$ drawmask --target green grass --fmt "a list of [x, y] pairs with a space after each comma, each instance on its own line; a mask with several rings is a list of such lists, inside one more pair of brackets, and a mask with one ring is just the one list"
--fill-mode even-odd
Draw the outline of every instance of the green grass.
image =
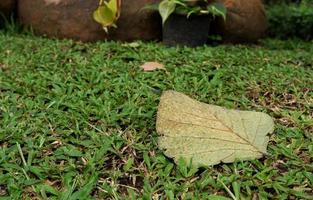
[[[239, 199], [312, 199], [313, 193], [313, 111], [313, 42], [264, 40], [259, 46], [222, 45], [217, 47], [185, 48], [166, 48], [156, 43], [142, 43], [136, 48], [121, 43], [101, 42], [94, 44], [84, 44], [67, 40], [61, 41], [0, 32], [0, 199], [173, 199], [231, 199], [232, 195]], [[161, 92], [169, 89], [182, 92], [200, 101], [236, 109], [261, 111], [269, 114], [276, 120], [275, 132], [270, 135], [269, 154], [264, 159], [213, 166], [195, 171], [188, 166], [180, 165], [176, 166], [171, 159], [167, 158], [157, 146], [157, 134], [155, 130], [156, 113]], [[147, 61], [158, 61], [166, 66], [167, 71], [163, 70], [145, 73], [138, 67]]]

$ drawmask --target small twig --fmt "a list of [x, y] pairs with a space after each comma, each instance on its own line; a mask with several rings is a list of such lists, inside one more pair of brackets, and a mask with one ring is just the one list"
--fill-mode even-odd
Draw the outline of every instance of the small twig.
[[101, 130], [95, 126], [87, 122], [85, 122], [85, 123], [95, 130], [106, 135], [107, 136], [109, 136], [109, 134]]
[[[26, 170], [22, 168], [22, 170], [27, 180], [30, 180], [29, 176], [28, 176], [26, 171], [24, 171]], [[34, 189], [34, 188], [33, 187], [33, 189]]]
[[117, 186], [121, 186], [124, 187], [135, 190], [135, 191], [139, 192], [139, 190], [138, 189], [131, 186], [121, 184], [117, 184]]
[[119, 199], [115, 191], [114, 192], [114, 188], [112, 188], [112, 191], [114, 199], [117, 200]]
[[24, 167], [28, 168], [27, 167], [27, 164], [22, 151], [20, 144], [17, 142], [16, 142], [18, 150], [22, 160]]
[[[25, 169], [23, 168], [29, 169], [28, 168], [28, 165], [27, 164], [20, 145], [18, 142], [16, 142], [18, 150], [24, 166], [22, 169], [23, 172], [27, 180], [30, 180], [30, 178], [25, 170]], [[34, 185], [31, 185], [32, 188], [35, 193], [37, 193], [36, 189], [35, 189]]]
[[231, 197], [233, 200], [238, 200], [236, 197], [224, 183], [218, 178], [218, 180], [222, 185], [227, 192]]

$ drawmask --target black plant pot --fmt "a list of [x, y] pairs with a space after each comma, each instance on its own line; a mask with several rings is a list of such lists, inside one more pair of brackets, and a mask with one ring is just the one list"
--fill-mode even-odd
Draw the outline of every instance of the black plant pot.
[[188, 19], [186, 15], [172, 14], [165, 23], [163, 27], [163, 43], [168, 46], [183, 46], [194, 47], [203, 45], [207, 42], [210, 29], [211, 16], [207, 15], [191, 15]]

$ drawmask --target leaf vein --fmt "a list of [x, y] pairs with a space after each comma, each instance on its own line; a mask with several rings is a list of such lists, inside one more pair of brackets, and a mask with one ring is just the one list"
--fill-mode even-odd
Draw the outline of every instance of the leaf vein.
[[244, 145], [248, 145], [252, 146], [250, 144], [237, 141], [224, 139], [215, 137], [209, 137], [193, 136], [178, 136], [176, 137], [167, 135], [163, 135], [164, 137], [173, 138], [183, 137], [186, 138], [200, 139], [209, 140], [218, 140], [222, 141], [235, 143]]
[[[258, 153], [259, 153], [261, 152], [249, 149], [234, 149], [231, 148], [227, 149], [220, 149], [210, 150], [200, 151], [196, 151], [189, 153], [180, 153], [171, 155], [174, 157], [177, 157], [177, 155], [184, 156], [192, 155], [197, 154], [203, 154], [212, 152], [225, 151], [250, 151]], [[166, 148], [169, 149], [176, 149], [174, 148]]]
[[214, 130], [222, 131], [224, 132], [233, 133], [233, 132], [227, 129], [228, 130], [222, 129], [220, 129], [208, 126], [197, 124], [192, 123], [188, 122], [182, 122], [170, 119], [165, 119], [163, 120], [171, 121], [175, 123], [187, 125], [197, 126], [206, 128]]

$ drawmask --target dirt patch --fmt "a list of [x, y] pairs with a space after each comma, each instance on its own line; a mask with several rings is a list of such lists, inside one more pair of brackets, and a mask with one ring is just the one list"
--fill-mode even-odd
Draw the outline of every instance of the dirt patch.
[[0, 198], [2, 196], [6, 196], [8, 194], [6, 186], [2, 185], [0, 185]]

